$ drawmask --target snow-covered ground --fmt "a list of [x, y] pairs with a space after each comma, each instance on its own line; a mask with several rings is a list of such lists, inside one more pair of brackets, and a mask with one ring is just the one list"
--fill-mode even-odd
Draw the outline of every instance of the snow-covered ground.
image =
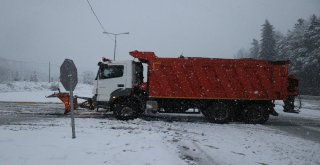
[[[267, 125], [256, 125], [232, 123], [223, 125], [204, 122], [173, 122], [137, 119], [129, 121], [119, 121], [112, 118], [97, 119], [93, 118], [76, 118], [76, 139], [71, 138], [70, 118], [43, 118], [39, 120], [34, 120], [12, 123], [8, 125], [0, 125], [0, 164], [22, 164], [26, 165], [43, 164], [80, 164], [143, 165], [165, 165], [170, 164], [174, 165], [185, 164], [297, 164], [320, 164], [320, 146], [318, 142], [304, 139], [271, 127]], [[10, 88], [0, 86], [0, 101], [13, 101], [52, 102], [52, 98], [43, 98], [52, 93], [43, 83], [31, 84], [24, 82], [17, 82], [16, 87]], [[289, 114], [280, 112], [282, 102], [278, 102], [276, 107], [280, 114], [295, 117], [310, 118], [316, 120], [320, 120], [320, 111], [307, 108], [313, 107], [313, 103], [306, 103], [300, 114]], [[79, 84], [75, 91], [76, 95], [91, 96], [91, 86]], [[320, 128], [312, 127], [320, 131]], [[41, 89], [36, 87], [41, 85]]]
[[17, 123], [14, 125], [6, 125], [0, 126], [0, 160], [1, 164], [22, 164], [26, 165], [41, 164], [112, 164], [116, 165], [121, 164], [136, 164], [165, 165], [192, 164], [197, 161], [200, 164], [319, 164], [320, 144], [315, 142], [306, 140], [260, 125], [228, 124], [222, 125], [207, 123], [196, 123], [174, 122], [170, 123], [161, 121], [146, 121], [139, 119], [127, 122], [115, 120], [101, 119], [76, 119], [76, 139], [71, 139], [70, 119], [66, 118], [50, 119], [39, 121]]
[[[53, 85], [60, 88], [61, 92], [65, 92], [64, 88], [61, 84], [61, 83], [56, 82], [52, 83], [44, 82], [35, 82], [23, 81], [21, 82], [12, 82], [4, 83], [0, 84], [0, 101], [6, 101], [27, 102], [59, 102], [61, 101], [57, 98], [48, 98], [44, 97], [47, 96], [53, 93], [53, 92], [57, 92], [57, 90], [53, 91], [50, 89]], [[78, 83], [74, 91], [74, 95], [82, 96], [87, 97], [92, 97], [92, 92], [93, 86], [91, 85]]]

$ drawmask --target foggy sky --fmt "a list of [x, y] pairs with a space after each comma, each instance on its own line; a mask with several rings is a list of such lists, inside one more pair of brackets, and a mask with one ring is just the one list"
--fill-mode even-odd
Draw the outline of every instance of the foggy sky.
[[[158, 56], [165, 57], [178, 57], [181, 53], [185, 56], [197, 56], [217, 58], [232, 58], [239, 49], [249, 47], [253, 37], [260, 40], [261, 26], [266, 18], [279, 31], [283, 33], [292, 28], [298, 18], [308, 18], [313, 14], [320, 15], [320, 0], [188, 0], [90, 0], [91, 3], [102, 23], [108, 32], [118, 33], [123, 32], [130, 32], [130, 34], [118, 36], [118, 48], [117, 59], [123, 60], [132, 59], [127, 52], [134, 50], [155, 51]], [[96, 70], [96, 64], [101, 57], [113, 58], [114, 41], [104, 34], [85, 0], [0, 0], [0, 57], [45, 63], [51, 62], [58, 68], [65, 58], [73, 59], [79, 70]]]

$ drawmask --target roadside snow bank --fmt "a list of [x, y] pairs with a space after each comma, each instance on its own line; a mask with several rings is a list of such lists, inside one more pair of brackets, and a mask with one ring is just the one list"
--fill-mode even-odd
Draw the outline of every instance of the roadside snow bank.
[[[65, 92], [64, 88], [63, 87], [60, 83], [56, 82], [51, 83], [45, 82], [31, 82], [23, 81], [21, 82], [11, 82], [0, 84], [0, 101], [5, 101], [26, 102], [59, 102], [61, 101], [57, 98], [45, 98], [45, 96], [47, 96], [55, 92], [57, 92], [57, 87], [59, 87], [61, 91], [61, 92]], [[74, 92], [74, 96], [75, 95], [90, 97], [92, 96], [92, 91], [93, 87], [92, 85], [84, 84], [78, 84]]]
[[71, 139], [70, 119], [63, 119], [49, 120], [41, 122], [24, 123], [8, 126], [0, 126], [0, 146], [7, 149], [0, 150], [0, 162], [4, 164], [22, 164], [26, 165], [41, 164], [51, 165], [62, 164], [70, 164], [85, 165], [89, 164], [98, 165], [102, 164], [119, 165], [159, 165], [168, 164], [177, 165], [188, 164], [179, 158], [178, 151], [168, 143], [164, 142], [160, 134], [153, 131], [152, 127], [147, 125], [142, 121], [138, 119], [129, 123], [115, 120], [76, 119], [76, 139]]
[[207, 123], [168, 122], [158, 121], [145, 121], [140, 119], [136, 119], [131, 121], [122, 121], [106, 119], [88, 119], [76, 118], [76, 139], [71, 139], [71, 134], [70, 119], [66, 118], [59, 119], [48, 119], [41, 121], [25, 122], [0, 126], [0, 145], [2, 149], [0, 152], [0, 162], [4, 164], [22, 164], [26, 165], [41, 164], [53, 165], [60, 164], [108, 164], [112, 165], [125, 164], [136, 165], [189, 164], [245, 164], [249, 165], [264, 164], [319, 164], [320, 160], [320, 146], [318, 143], [291, 136], [291, 135], [262, 125], [228, 124], [223, 125]]
[[44, 82], [37, 82], [19, 81], [20, 82], [16, 81], [12, 82], [9, 82], [1, 84], [0, 85], [0, 91], [1, 93], [8, 92], [14, 92], [31, 91], [37, 91], [46, 90], [50, 88], [51, 84]]

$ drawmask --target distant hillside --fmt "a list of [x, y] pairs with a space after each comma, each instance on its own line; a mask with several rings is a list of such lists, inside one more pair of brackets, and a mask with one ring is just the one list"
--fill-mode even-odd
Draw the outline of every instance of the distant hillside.
[[[0, 58], [0, 82], [7, 81], [12, 81], [27, 80], [29, 81], [30, 79], [35, 78], [39, 81], [47, 81], [49, 77], [49, 64], [36, 62], [37, 61], [32, 61], [14, 60], [1, 57]], [[58, 77], [58, 67], [53, 65], [52, 67], [51, 65], [51, 75], [52, 79], [57, 79]]]

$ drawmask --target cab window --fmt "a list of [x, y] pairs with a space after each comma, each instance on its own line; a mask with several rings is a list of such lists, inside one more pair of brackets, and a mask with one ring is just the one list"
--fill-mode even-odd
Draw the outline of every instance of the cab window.
[[124, 66], [122, 65], [106, 65], [102, 67], [101, 66], [100, 75], [100, 79], [108, 79], [113, 78], [122, 77], [124, 72]]

